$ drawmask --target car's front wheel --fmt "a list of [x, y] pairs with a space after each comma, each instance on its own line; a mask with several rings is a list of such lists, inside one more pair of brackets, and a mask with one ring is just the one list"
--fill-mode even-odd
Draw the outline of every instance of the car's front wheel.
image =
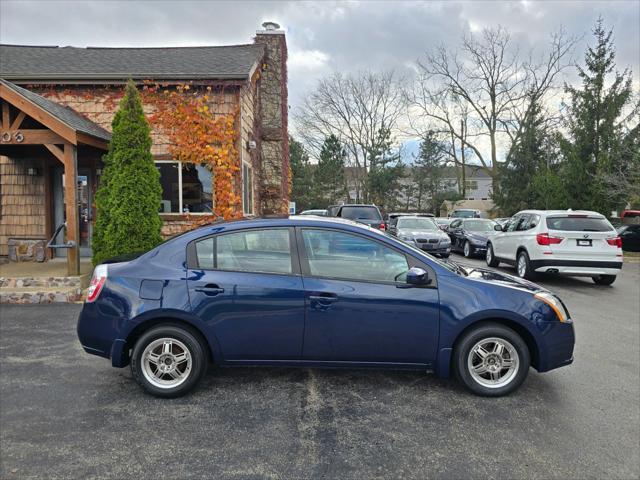
[[617, 276], [613, 275], [599, 275], [592, 277], [592, 278], [594, 282], [595, 283], [599, 285], [612, 285], [615, 281]]
[[136, 342], [133, 351], [131, 363], [131, 370], [135, 379], [147, 392], [160, 397], [172, 398], [184, 395], [195, 387], [206, 371], [207, 365], [206, 347], [193, 332], [180, 326], [171, 324], [165, 324], [153, 328], [144, 333]]
[[486, 262], [488, 266], [493, 267], [498, 267], [500, 263], [495, 257], [495, 255], [493, 249], [492, 244], [489, 243], [487, 247], [486, 256]]
[[477, 395], [494, 397], [506, 395], [514, 391], [523, 383], [527, 376], [530, 364], [530, 354], [526, 344], [516, 332], [509, 328], [497, 323], [485, 323], [465, 334], [458, 343], [454, 351], [454, 369], [456, 375], [466, 388]]

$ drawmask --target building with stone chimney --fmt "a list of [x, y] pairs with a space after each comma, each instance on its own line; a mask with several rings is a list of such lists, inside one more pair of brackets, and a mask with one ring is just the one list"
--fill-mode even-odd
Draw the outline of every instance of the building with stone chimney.
[[[0, 45], [0, 89], [2, 120], [0, 135], [0, 257], [9, 256], [14, 260], [21, 255], [31, 255], [41, 260], [57, 256], [68, 256], [69, 272], [76, 270], [80, 256], [90, 256], [93, 225], [96, 214], [93, 198], [100, 181], [102, 157], [109, 146], [111, 122], [118, 107], [112, 92], [121, 92], [127, 79], [133, 79], [141, 88], [152, 83], [166, 88], [189, 85], [188, 95], [201, 91], [210, 94], [209, 110], [218, 116], [234, 112], [238, 171], [234, 175], [233, 185], [242, 202], [237, 207], [245, 217], [287, 212], [289, 196], [287, 49], [285, 34], [276, 23], [266, 22], [250, 44], [225, 46], [152, 48], [93, 48]], [[164, 222], [163, 234], [168, 235], [181, 230], [197, 216], [212, 214], [214, 198], [212, 172], [202, 165], [181, 162], [172, 157], [170, 140], [160, 131], [152, 130], [153, 153], [160, 175], [163, 194], [160, 212]], [[69, 248], [44, 248], [59, 226], [67, 223], [51, 244]]]

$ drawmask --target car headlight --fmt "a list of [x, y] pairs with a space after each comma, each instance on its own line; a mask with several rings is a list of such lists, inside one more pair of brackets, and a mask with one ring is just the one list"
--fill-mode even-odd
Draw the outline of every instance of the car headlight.
[[535, 298], [549, 305], [556, 314], [558, 318], [561, 322], [568, 322], [570, 319], [567, 311], [561, 301], [556, 297], [552, 294], [548, 292], [540, 292], [534, 295]]
[[404, 235], [401, 235], [399, 238], [404, 241], [410, 242], [414, 242], [414, 241], [413, 237]]

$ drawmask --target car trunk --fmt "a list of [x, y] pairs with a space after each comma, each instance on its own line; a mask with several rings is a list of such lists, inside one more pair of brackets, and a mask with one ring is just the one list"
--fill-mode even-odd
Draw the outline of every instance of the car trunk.
[[622, 251], [614, 245], [609, 244], [607, 239], [614, 239], [618, 235], [608, 221], [601, 217], [582, 215], [567, 215], [564, 216], [547, 217], [547, 226], [549, 230], [549, 236], [564, 239], [559, 243], [553, 243], [548, 246], [554, 255], [570, 260], [610, 260]]

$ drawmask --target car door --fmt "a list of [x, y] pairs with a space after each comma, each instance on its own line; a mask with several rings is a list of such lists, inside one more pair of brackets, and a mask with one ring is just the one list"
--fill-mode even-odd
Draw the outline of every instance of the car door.
[[436, 356], [439, 331], [439, 300], [437, 286], [433, 271], [429, 272], [434, 281], [430, 287], [407, 288], [404, 277], [408, 268], [421, 263], [382, 242], [363, 235], [330, 229], [299, 228], [297, 232], [306, 298], [306, 320], [304, 338], [303, 359], [310, 361], [371, 362], [418, 364], [431, 364]]
[[236, 231], [207, 237], [189, 243], [188, 258], [189, 267], [187, 281], [192, 312], [209, 325], [216, 338], [225, 361], [254, 360], [258, 359], [271, 360], [299, 359], [301, 355], [304, 324], [304, 293], [293, 229], [287, 228], [265, 228]]
[[464, 242], [464, 237], [462, 227], [463, 219], [456, 219], [449, 225], [448, 229], [448, 233], [451, 239], [452, 248], [456, 250], [461, 250]]
[[516, 237], [518, 233], [517, 230], [520, 224], [523, 220], [525, 216], [524, 214], [515, 214], [505, 226], [503, 233], [493, 237], [491, 241], [494, 248], [494, 255], [503, 259], [515, 260], [516, 254], [516, 245], [517, 241]]

